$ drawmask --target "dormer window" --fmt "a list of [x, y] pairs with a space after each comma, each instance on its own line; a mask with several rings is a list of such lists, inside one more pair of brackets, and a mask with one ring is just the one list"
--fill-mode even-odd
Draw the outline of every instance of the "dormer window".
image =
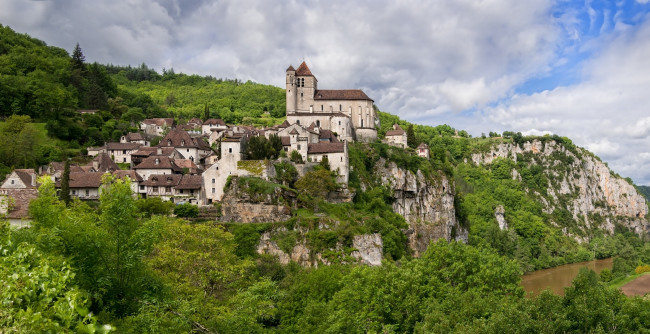
[[157, 157], [155, 160], [155, 165], [159, 165], [160, 161], [159, 157], [158, 159]]
[[172, 143], [171, 138], [170, 140], [169, 138], [167, 142], [169, 147], [170, 145], [171, 147]]
[[181, 140], [181, 146], [185, 146], [185, 141], [183, 140]]
[[157, 182], [158, 180], [158, 178], [156, 177], [152, 177], [152, 181]]

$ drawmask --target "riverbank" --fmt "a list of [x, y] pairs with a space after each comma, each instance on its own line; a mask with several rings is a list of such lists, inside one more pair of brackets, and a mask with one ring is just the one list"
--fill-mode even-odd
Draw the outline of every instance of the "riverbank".
[[650, 272], [646, 272], [646, 273], [630, 275], [610, 285], [611, 288], [619, 289], [627, 296], [642, 296], [650, 292]]

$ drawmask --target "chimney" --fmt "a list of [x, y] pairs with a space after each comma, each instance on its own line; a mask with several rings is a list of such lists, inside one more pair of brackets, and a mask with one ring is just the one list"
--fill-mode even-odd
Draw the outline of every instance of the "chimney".
[[157, 150], [157, 155], [162, 155], [162, 148], [158, 147]]

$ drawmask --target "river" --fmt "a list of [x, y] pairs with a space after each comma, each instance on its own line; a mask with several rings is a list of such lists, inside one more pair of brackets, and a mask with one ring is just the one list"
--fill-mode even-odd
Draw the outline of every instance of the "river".
[[564, 288], [570, 286], [573, 280], [577, 275], [579, 271], [582, 267], [587, 267], [599, 274], [604, 269], [611, 269], [613, 265], [613, 257], [607, 259], [595, 260], [591, 261], [568, 264], [552, 268], [539, 270], [526, 274], [522, 276], [522, 284], [527, 295], [536, 296], [544, 290], [548, 288], [554, 293], [560, 295], [564, 295]]

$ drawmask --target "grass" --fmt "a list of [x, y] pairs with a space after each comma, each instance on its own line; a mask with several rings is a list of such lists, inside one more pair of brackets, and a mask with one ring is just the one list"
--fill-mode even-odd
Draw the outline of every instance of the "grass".
[[628, 276], [614, 280], [610, 282], [609, 287], [617, 289], [619, 289], [626, 284], [642, 276], [650, 274], [650, 272], [644, 272], [646, 273], [628, 275]]

